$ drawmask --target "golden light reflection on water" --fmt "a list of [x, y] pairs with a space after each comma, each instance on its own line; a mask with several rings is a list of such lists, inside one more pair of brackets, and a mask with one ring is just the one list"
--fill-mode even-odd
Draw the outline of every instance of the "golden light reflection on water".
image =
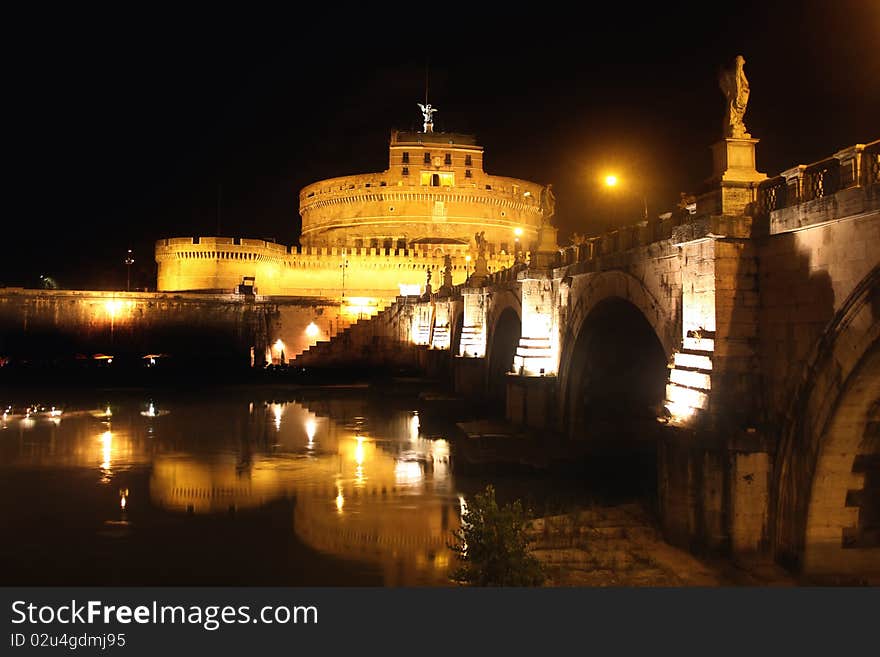
[[[244, 403], [236, 404], [205, 403], [200, 407], [162, 403], [163, 412], [142, 412], [147, 404], [116, 404], [95, 410], [65, 412], [58, 424], [41, 417], [28, 423], [16, 421], [25, 440], [0, 444], [0, 464], [26, 467], [76, 467], [97, 472], [99, 484], [117, 483], [119, 495], [111, 508], [138, 525], [137, 513], [148, 506], [182, 514], [225, 514], [232, 510], [243, 512], [283, 499], [295, 500], [291, 527], [299, 539], [320, 552], [381, 567], [390, 583], [413, 583], [439, 580], [449, 562], [447, 546], [450, 531], [458, 524], [458, 505], [449, 468], [449, 443], [420, 437], [417, 414], [402, 412], [390, 419], [374, 420], [364, 413], [332, 419], [324, 405], [311, 409], [298, 403]], [[135, 467], [148, 476], [148, 491], [133, 512], [129, 490], [137, 492], [125, 474]], [[346, 413], [346, 406], [341, 404], [331, 412]]]

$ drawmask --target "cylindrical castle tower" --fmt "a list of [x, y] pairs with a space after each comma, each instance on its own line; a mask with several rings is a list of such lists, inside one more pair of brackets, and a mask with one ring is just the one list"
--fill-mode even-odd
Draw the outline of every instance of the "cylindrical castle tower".
[[381, 173], [348, 176], [321, 181], [305, 187], [300, 194], [300, 213], [302, 217], [302, 244], [310, 246], [428, 251], [440, 255], [450, 253], [454, 258], [472, 245], [476, 234], [483, 231], [488, 255], [514, 254], [518, 250], [526, 251], [536, 242], [541, 220], [540, 202], [542, 186], [524, 180], [488, 175], [483, 171], [483, 151], [473, 136], [454, 133], [414, 132], [393, 132], [390, 144], [389, 168]]

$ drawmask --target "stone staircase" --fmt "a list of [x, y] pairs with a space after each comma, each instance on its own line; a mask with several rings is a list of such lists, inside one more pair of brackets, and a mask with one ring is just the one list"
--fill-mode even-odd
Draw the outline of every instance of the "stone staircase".
[[305, 368], [336, 368], [349, 366], [376, 366], [384, 364], [397, 364], [403, 366], [412, 364], [409, 345], [404, 344], [399, 341], [404, 304], [396, 301], [373, 316], [359, 319], [328, 340], [319, 341], [314, 345], [297, 356], [292, 362], [293, 366]]

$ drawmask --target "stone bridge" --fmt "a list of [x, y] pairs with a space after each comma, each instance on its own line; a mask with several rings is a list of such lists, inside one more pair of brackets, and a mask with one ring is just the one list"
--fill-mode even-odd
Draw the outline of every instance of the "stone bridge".
[[714, 146], [715, 171], [692, 202], [672, 212], [560, 249], [549, 225], [529, 263], [489, 276], [479, 266], [466, 285], [442, 287], [421, 297], [402, 297], [377, 317], [352, 326], [331, 341], [317, 345], [296, 359], [304, 367], [348, 364], [418, 364], [432, 373], [446, 372], [458, 393], [495, 400], [510, 422], [570, 440], [591, 442], [602, 448], [634, 449], [648, 441], [656, 452], [660, 517], [667, 539], [676, 544], [742, 555], [770, 555], [793, 569], [831, 581], [876, 581], [880, 573], [880, 158], [880, 141], [849, 147], [818, 163], [794, 167], [771, 179], [754, 169], [755, 139], [725, 139]]

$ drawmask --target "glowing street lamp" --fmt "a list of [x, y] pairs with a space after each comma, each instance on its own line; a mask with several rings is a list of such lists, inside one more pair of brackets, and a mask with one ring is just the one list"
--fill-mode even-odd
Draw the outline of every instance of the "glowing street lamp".
[[[615, 173], [608, 173], [603, 178], [603, 182], [606, 187], [612, 189], [617, 188], [620, 184], [620, 179]], [[642, 194], [644, 218], [646, 221], [648, 218], [648, 208], [646, 195]]]

